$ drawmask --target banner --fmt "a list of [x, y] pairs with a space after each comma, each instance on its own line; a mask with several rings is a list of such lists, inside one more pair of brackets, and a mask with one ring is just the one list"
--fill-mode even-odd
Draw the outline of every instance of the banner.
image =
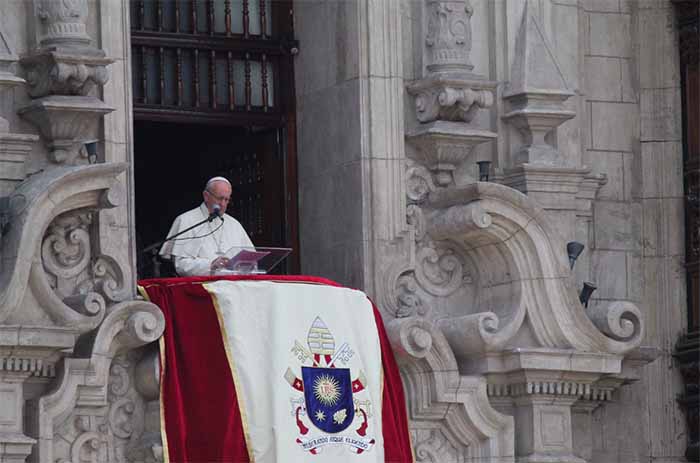
[[242, 277], [147, 280], [140, 282], [149, 299], [161, 307], [166, 319], [166, 329], [162, 342], [162, 411], [166, 458], [170, 462], [388, 462], [413, 462], [401, 382], [378, 311], [361, 291], [340, 287], [331, 281], [310, 277]]

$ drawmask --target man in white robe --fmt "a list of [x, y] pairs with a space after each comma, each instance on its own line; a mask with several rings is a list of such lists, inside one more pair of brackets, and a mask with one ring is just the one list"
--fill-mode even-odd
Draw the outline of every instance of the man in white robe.
[[244, 229], [238, 221], [225, 212], [231, 197], [232, 187], [229, 181], [223, 177], [214, 177], [208, 181], [203, 192], [203, 203], [198, 207], [180, 215], [175, 219], [167, 236], [171, 236], [189, 227], [210, 217], [218, 209], [220, 216], [189, 231], [172, 240], [165, 242], [158, 253], [164, 258], [172, 261], [178, 274], [182, 276], [196, 276], [209, 275], [228, 264], [228, 259], [224, 254], [232, 247], [246, 247], [254, 250], [253, 244]]

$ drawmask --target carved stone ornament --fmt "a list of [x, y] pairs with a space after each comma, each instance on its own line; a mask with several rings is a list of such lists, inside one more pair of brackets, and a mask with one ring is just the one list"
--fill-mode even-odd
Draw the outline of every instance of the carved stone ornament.
[[428, 308], [423, 303], [418, 291], [418, 287], [414, 274], [404, 274], [397, 280], [396, 287], [398, 309], [394, 315], [398, 318], [417, 316], [422, 316], [426, 314]]
[[20, 62], [26, 71], [26, 78], [30, 97], [38, 98], [50, 95], [87, 95], [98, 85], [104, 85], [108, 80], [108, 73], [107, 66], [115, 61], [106, 57], [103, 51], [89, 48], [80, 52], [59, 50], [47, 50], [23, 57]]
[[508, 463], [513, 463], [514, 433], [514, 418], [501, 414], [492, 407], [488, 398], [486, 381], [482, 377], [461, 375], [455, 358], [450, 347], [441, 332], [428, 321], [417, 317], [393, 319], [386, 324], [387, 332], [397, 359], [407, 396], [412, 398], [408, 404], [409, 419], [413, 431], [417, 462], [463, 462], [484, 460]]
[[107, 65], [115, 61], [106, 57], [103, 51], [92, 46], [90, 38], [87, 34], [86, 22], [88, 14], [88, 0], [34, 0], [35, 12], [38, 23], [39, 37], [39, 47], [19, 60], [26, 71], [30, 97], [38, 98], [50, 95], [87, 95], [97, 85], [104, 85], [108, 79]]
[[121, 291], [123, 276], [118, 267], [101, 253], [89, 230], [94, 219], [92, 213], [100, 208], [113, 207], [123, 201], [123, 192], [117, 186], [116, 176], [126, 169], [126, 164], [106, 164], [77, 167], [64, 167], [46, 171], [33, 175], [15, 190], [9, 202], [9, 223], [4, 232], [2, 242], [3, 270], [0, 274], [0, 323], [11, 324], [22, 320], [22, 314], [18, 311], [27, 291], [31, 291], [34, 302], [56, 326], [69, 330], [70, 336], [94, 329], [104, 317], [106, 301], [115, 302], [126, 297]]
[[76, 347], [76, 356], [65, 359], [61, 375], [51, 393], [28, 403], [29, 435], [50, 436], [40, 440], [32, 455], [30, 463], [51, 462], [77, 463], [82, 462], [158, 462], [157, 454], [136, 451], [145, 437], [147, 402], [135, 389], [134, 372], [141, 351], [134, 350], [157, 339], [163, 333], [164, 321], [161, 311], [154, 305], [144, 301], [126, 301], [116, 305], [92, 337], [81, 340]]
[[471, 122], [479, 109], [492, 107], [494, 101], [493, 92], [495, 88], [495, 82], [476, 79], [470, 79], [457, 75], [452, 76], [434, 75], [427, 78], [416, 81], [407, 85], [407, 90], [415, 99], [416, 118], [422, 123], [426, 123], [438, 120], [461, 122]]
[[[422, 166], [409, 165], [407, 172], [408, 221], [416, 241], [411, 260], [386, 271], [393, 278], [395, 303], [388, 305], [396, 317], [386, 323], [409, 400], [409, 412], [418, 461], [515, 461], [585, 463], [574, 452], [572, 407], [581, 401], [597, 405], [612, 399], [614, 391], [632, 379], [623, 364], [625, 357], [638, 348], [645, 334], [641, 312], [633, 303], [621, 301], [584, 310], [571, 281], [565, 246], [535, 201], [511, 188], [481, 181], [464, 187], [434, 187]], [[492, 407], [512, 411], [513, 418], [499, 414]], [[550, 430], [557, 428], [559, 438], [552, 440]]]
[[453, 183], [453, 173], [457, 166], [470, 158], [474, 146], [493, 140], [497, 137], [495, 133], [484, 130], [471, 128], [464, 124], [454, 122], [437, 121], [427, 124], [421, 125], [413, 132], [407, 135], [407, 140], [416, 148], [411, 156], [416, 161], [428, 168], [434, 175], [435, 184], [443, 187]]
[[49, 158], [53, 163], [71, 165], [88, 164], [87, 154], [83, 148], [85, 141], [95, 137], [102, 116], [114, 110], [96, 97], [73, 97], [56, 95], [35, 100], [18, 111], [20, 116], [37, 126], [45, 142], [50, 150]]
[[470, 61], [470, 54], [472, 45], [471, 20], [473, 9], [468, 0], [426, 0], [426, 15], [428, 19], [427, 28], [427, 33], [425, 41], [428, 55], [428, 63], [427, 67], [430, 72], [438, 72], [459, 70], [470, 71], [474, 68]]
[[25, 70], [29, 95], [36, 100], [18, 111], [19, 115], [37, 126], [50, 152], [49, 159], [54, 163], [74, 165], [88, 162], [84, 156], [80, 156], [82, 145], [87, 141], [97, 138], [97, 128], [103, 115], [114, 110], [97, 98], [89, 95], [96, 86], [104, 85], [108, 79], [107, 65], [115, 61], [106, 57], [103, 51], [91, 45], [86, 26], [88, 14], [88, 0], [34, 0], [34, 9], [37, 25], [39, 46], [21, 58], [20, 62]]
[[96, 216], [93, 212], [78, 211], [58, 216], [48, 228], [42, 244], [42, 261], [49, 283], [65, 304], [84, 315], [93, 316], [104, 311], [108, 303], [117, 302], [126, 298], [123, 272], [115, 261], [109, 257], [96, 254], [93, 248], [97, 248], [93, 237], [96, 233], [92, 226]]
[[35, 13], [40, 25], [39, 42], [42, 47], [59, 46], [85, 46], [91, 42], [86, 29], [86, 22], [88, 14], [88, 0], [34, 0]]

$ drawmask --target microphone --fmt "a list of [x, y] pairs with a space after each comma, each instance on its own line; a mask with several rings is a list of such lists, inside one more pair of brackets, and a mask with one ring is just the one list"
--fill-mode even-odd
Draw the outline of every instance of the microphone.
[[220, 205], [216, 204], [215, 204], [212, 211], [209, 216], [208, 221], [210, 222], [214, 220], [217, 217], [223, 218], [221, 215], [221, 209]]

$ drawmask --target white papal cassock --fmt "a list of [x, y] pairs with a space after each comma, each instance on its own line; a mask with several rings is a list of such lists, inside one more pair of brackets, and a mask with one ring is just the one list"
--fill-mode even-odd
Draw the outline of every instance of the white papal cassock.
[[[253, 248], [253, 244], [241, 224], [234, 218], [227, 214], [223, 214], [223, 224], [219, 218], [195, 228], [173, 240], [164, 243], [160, 250], [161, 257], [173, 261], [177, 273], [181, 276], [209, 275], [211, 262], [216, 257], [225, 254], [231, 247], [248, 247]], [[203, 202], [199, 207], [186, 212], [178, 216], [173, 223], [167, 236], [171, 236], [209, 217], [207, 206]]]

